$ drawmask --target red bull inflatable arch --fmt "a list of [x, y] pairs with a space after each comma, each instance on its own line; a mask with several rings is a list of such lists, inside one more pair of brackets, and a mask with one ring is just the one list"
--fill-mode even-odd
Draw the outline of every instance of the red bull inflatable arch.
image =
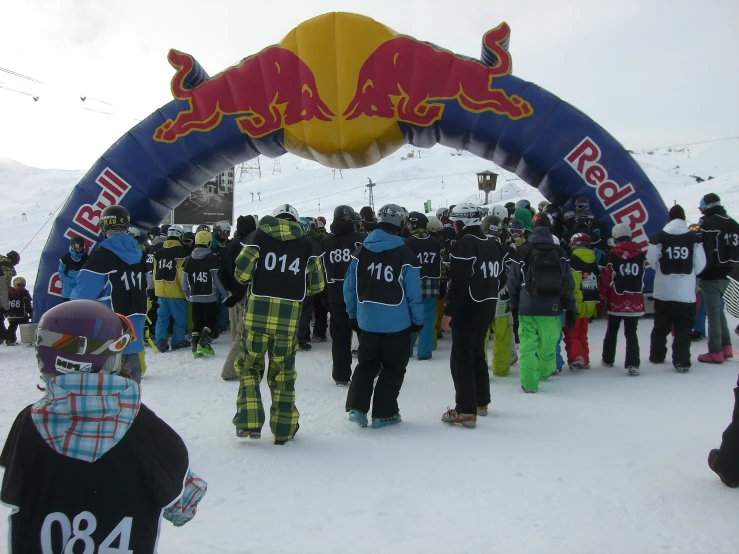
[[81, 180], [56, 219], [42, 255], [35, 291], [34, 320], [60, 301], [61, 285], [56, 270], [72, 236], [81, 236], [90, 249], [101, 240], [98, 223], [101, 210], [114, 203], [128, 207], [134, 224], [143, 230], [160, 223], [186, 196], [223, 170], [260, 155], [276, 157], [289, 152], [334, 168], [354, 168], [374, 164], [406, 144], [429, 148], [436, 144], [467, 150], [516, 174], [550, 200], [568, 208], [576, 196], [589, 196], [596, 218], [609, 224], [629, 223], [636, 241], [645, 244], [667, 218], [667, 210], [658, 192], [624, 147], [589, 117], [539, 86], [511, 75], [510, 27], [504, 22], [483, 35], [481, 59], [472, 59], [398, 33], [369, 18], [350, 13], [329, 13], [302, 23], [278, 44], [270, 46], [211, 78], [192, 56], [172, 49], [167, 56], [175, 71], [171, 86], [174, 100], [155, 111], [110, 147]]

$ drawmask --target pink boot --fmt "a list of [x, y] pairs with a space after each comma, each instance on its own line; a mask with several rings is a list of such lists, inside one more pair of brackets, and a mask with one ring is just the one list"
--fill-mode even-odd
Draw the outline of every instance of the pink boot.
[[723, 347], [723, 355], [725, 359], [732, 358], [733, 356], [733, 349], [731, 345], [728, 345]]
[[698, 356], [698, 361], [704, 363], [716, 364], [720, 364], [724, 362], [724, 356], [722, 352], [714, 353], [710, 353], [703, 354]]

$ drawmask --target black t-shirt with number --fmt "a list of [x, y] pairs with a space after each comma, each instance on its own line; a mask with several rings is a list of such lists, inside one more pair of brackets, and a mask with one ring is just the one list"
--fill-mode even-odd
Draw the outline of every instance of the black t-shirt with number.
[[111, 288], [110, 293], [111, 306], [114, 311], [126, 316], [146, 314], [147, 310], [147, 288], [145, 254], [141, 257], [140, 261], [134, 264], [127, 264], [113, 252], [103, 247], [99, 247], [93, 251], [83, 269], [94, 273], [106, 275]]
[[695, 233], [671, 234], [664, 231], [660, 231], [650, 240], [650, 244], [657, 244], [661, 245], [661, 250], [659, 262], [660, 271], [665, 275], [688, 275], [694, 273], [694, 246], [701, 241]]
[[404, 290], [400, 280], [403, 266], [420, 267], [412, 250], [404, 245], [380, 252], [374, 252], [362, 246], [357, 251], [353, 256], [357, 260], [356, 269], [356, 282], [357, 296], [360, 303], [368, 302], [392, 306], [396, 306], [402, 303], [404, 296]]
[[635, 293], [642, 293], [645, 271], [646, 257], [643, 252], [633, 257], [625, 259], [615, 255], [611, 254], [608, 261], [612, 268], [612, 280], [616, 294]]
[[12, 554], [79, 552], [117, 552], [150, 553], [154, 551], [158, 536], [161, 510], [178, 498], [182, 491], [189, 464], [187, 449], [178, 434], [142, 404], [135, 420], [122, 439], [102, 457], [91, 463], [65, 456], [54, 451], [42, 438], [32, 421], [30, 406], [23, 410], [15, 420], [0, 457], [0, 465], [5, 468], [0, 500], [20, 510], [11, 515], [10, 542]]
[[415, 236], [410, 237], [405, 240], [406, 245], [412, 250], [417, 259], [418, 264], [421, 266], [420, 273], [422, 278], [441, 279], [442, 253], [443, 248], [440, 241], [429, 235], [423, 238]]
[[298, 302], [304, 301], [306, 292], [306, 282], [309, 259], [322, 256], [321, 248], [316, 242], [305, 236], [291, 240], [283, 241], [272, 237], [259, 230], [248, 237], [244, 244], [248, 246], [256, 247], [259, 251], [259, 256], [251, 283], [251, 290], [253, 295]]
[[215, 254], [210, 252], [203, 257], [198, 259], [192, 256], [188, 257], [183, 266], [183, 271], [186, 275], [190, 290], [190, 297], [205, 296], [212, 296], [215, 292], [213, 277], [213, 270], [217, 271], [219, 267], [219, 261]]
[[730, 268], [739, 263], [739, 224], [733, 219], [723, 214], [714, 214], [704, 217], [700, 228], [703, 240], [706, 245], [707, 267], [721, 267]]
[[148, 245], [144, 254], [147, 273], [153, 273], [153, 269], [155, 257], [156, 245]]
[[344, 235], [327, 234], [323, 240], [322, 245], [324, 253], [323, 261], [326, 273], [326, 283], [343, 282], [352, 260], [352, 255], [362, 244], [365, 237], [360, 233], [355, 231]]

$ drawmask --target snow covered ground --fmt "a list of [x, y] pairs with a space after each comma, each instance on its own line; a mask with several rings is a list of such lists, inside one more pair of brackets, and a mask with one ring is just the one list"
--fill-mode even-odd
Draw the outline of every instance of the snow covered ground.
[[[654, 366], [646, 362], [652, 320], [641, 320], [642, 376], [630, 379], [621, 365], [607, 370], [599, 365], [605, 322], [595, 322], [590, 333], [592, 370], [554, 376], [535, 396], [521, 393], [516, 365], [510, 377], [493, 379], [491, 415], [474, 430], [447, 427], [438, 420], [455, 398], [448, 365], [450, 338], [443, 339], [431, 362], [411, 361], [400, 399], [403, 424], [382, 430], [360, 429], [347, 422], [344, 405], [346, 391], [331, 381], [330, 343], [318, 344], [311, 353], [299, 352], [297, 392], [302, 427], [294, 442], [280, 448], [273, 445], [267, 429], [261, 442], [237, 440], [231, 424], [237, 384], [220, 380], [220, 369], [228, 349], [226, 337], [215, 342], [216, 358], [193, 361], [187, 351], [147, 357], [149, 368], [143, 384], [143, 400], [183, 436], [190, 450], [192, 468], [210, 484], [196, 519], [180, 530], [163, 522], [160, 553], [326, 552], [445, 553], [449, 552], [562, 553], [735, 553], [739, 548], [739, 495], [721, 484], [706, 466], [707, 450], [718, 445], [732, 410], [732, 390], [739, 366], [735, 360], [718, 367], [696, 364], [688, 375], [675, 374], [670, 365]], [[333, 173], [331, 169], [287, 155], [281, 159], [281, 173], [272, 175], [273, 160], [261, 159], [264, 178], [246, 178], [236, 186], [236, 214], [270, 212], [278, 203], [291, 202], [304, 215], [330, 215], [335, 204], [363, 205], [366, 179], [376, 181], [375, 203], [397, 202], [412, 210], [431, 199], [433, 208], [478, 198], [474, 173], [495, 166], [474, 156], [439, 147], [404, 160], [410, 146], [374, 167]], [[51, 223], [49, 219], [84, 172], [37, 170], [0, 158], [0, 231], [2, 252], [23, 249], [19, 273], [32, 282]], [[717, 192], [734, 217], [739, 216], [739, 140], [635, 155], [669, 204], [681, 202], [691, 220], [697, 220], [699, 198], [708, 191]], [[0, 347], [0, 437], [5, 437], [17, 412], [38, 398], [33, 349]], [[537, 204], [540, 194], [504, 172], [493, 200], [497, 203], [524, 197]], [[0, 522], [0, 545], [7, 539], [7, 521]], [[705, 342], [693, 346], [693, 358], [706, 350]], [[713, 180], [700, 184], [691, 175]], [[617, 360], [623, 362], [623, 338]]]

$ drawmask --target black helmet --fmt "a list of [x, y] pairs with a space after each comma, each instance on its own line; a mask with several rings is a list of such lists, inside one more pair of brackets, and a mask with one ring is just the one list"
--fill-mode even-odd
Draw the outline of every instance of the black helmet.
[[84, 239], [80, 236], [73, 236], [70, 241], [70, 250], [80, 253], [84, 252], [85, 246]]
[[544, 227], [551, 230], [553, 226], [553, 217], [548, 213], [543, 211], [537, 213], [533, 218], [532, 227]]
[[333, 221], [345, 221], [349, 222], [354, 223], [356, 214], [354, 210], [351, 206], [345, 205], [339, 205], [334, 209], [333, 216]]
[[118, 205], [111, 205], [103, 210], [100, 217], [100, 230], [105, 234], [111, 231], [116, 230], [127, 232], [130, 225], [130, 216], [128, 211], [125, 207]]
[[161, 225], [160, 231], [161, 235], [167, 237], [170, 226], [169, 224], [163, 224], [165, 225]]
[[148, 234], [148, 236], [150, 240], [152, 240], [158, 236], [160, 235], [161, 231], [159, 226], [153, 226], [149, 229]]
[[554, 218], [557, 219], [555, 218], [561, 217], [561, 212], [558, 207], [554, 204], [550, 203], [543, 210], [543, 212], [548, 213]]
[[191, 232], [185, 232], [183, 236], [182, 241], [183, 245], [188, 247], [193, 246], [194, 246], [195, 240], [195, 234]]
[[482, 230], [483, 234], [487, 235], [496, 236], [500, 236], [503, 231], [503, 219], [497, 215], [492, 214], [485, 217], [482, 224]]
[[414, 211], [408, 215], [408, 222], [412, 225], [413, 229], [426, 228], [428, 224], [428, 217], [424, 214], [420, 212]]
[[13, 265], [17, 265], [20, 261], [20, 254], [14, 250], [10, 250], [6, 255]]

